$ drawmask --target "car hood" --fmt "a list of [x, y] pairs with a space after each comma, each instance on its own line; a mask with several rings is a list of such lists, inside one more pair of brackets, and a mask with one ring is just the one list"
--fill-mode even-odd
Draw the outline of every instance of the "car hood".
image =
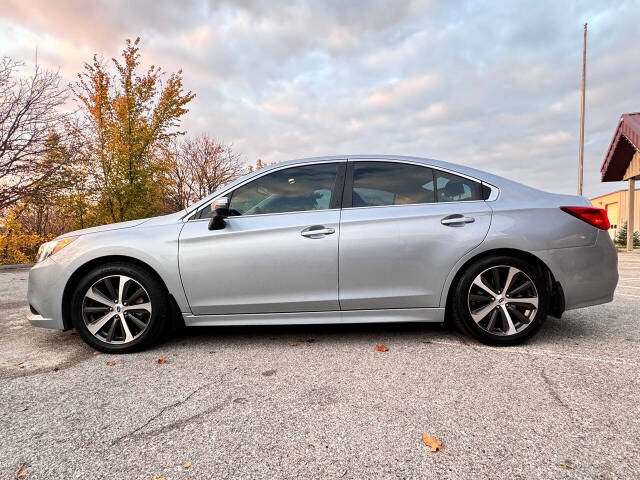
[[125, 229], [137, 227], [143, 224], [160, 224], [173, 223], [181, 219], [185, 212], [183, 210], [175, 213], [167, 215], [140, 219], [104, 225], [77, 230], [66, 233], [57, 238], [63, 238], [103, 232], [114, 230]]
[[135, 220], [104, 225], [88, 228], [73, 231], [63, 234], [58, 238], [63, 238], [73, 236], [78, 236], [88, 234], [120, 229], [129, 228], [137, 226], [149, 220], [150, 219], [139, 219]]

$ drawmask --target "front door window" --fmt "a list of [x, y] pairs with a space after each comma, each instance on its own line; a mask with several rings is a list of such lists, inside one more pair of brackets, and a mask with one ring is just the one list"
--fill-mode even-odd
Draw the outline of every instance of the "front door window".
[[328, 163], [288, 168], [265, 175], [238, 188], [232, 194], [229, 208], [232, 215], [255, 215], [320, 210], [328, 210], [331, 206], [331, 202], [338, 169], [338, 163]]

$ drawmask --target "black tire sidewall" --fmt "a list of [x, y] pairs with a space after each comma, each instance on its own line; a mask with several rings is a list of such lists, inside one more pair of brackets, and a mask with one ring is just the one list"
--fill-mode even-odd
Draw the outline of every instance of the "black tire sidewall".
[[[453, 299], [454, 319], [459, 328], [481, 342], [491, 345], [513, 345], [521, 343], [536, 333], [542, 325], [548, 315], [550, 300], [550, 293], [543, 271], [531, 262], [515, 257], [500, 255], [496, 255], [481, 259], [471, 264], [462, 275], [457, 284]], [[515, 335], [505, 336], [490, 334], [475, 323], [468, 309], [468, 294], [471, 284], [480, 273], [489, 268], [502, 265], [516, 267], [525, 273], [533, 282], [538, 293], [538, 308], [535, 316], [528, 327]]]
[[[145, 269], [132, 264], [124, 263], [111, 263], [93, 269], [83, 276], [76, 286], [71, 301], [71, 321], [76, 330], [86, 343], [98, 350], [107, 353], [126, 353], [141, 350], [147, 348], [155, 343], [160, 339], [168, 324], [167, 315], [169, 305], [166, 292], [161, 282], [152, 274]], [[149, 324], [141, 336], [126, 344], [109, 344], [101, 341], [91, 334], [84, 323], [82, 316], [82, 303], [86, 292], [94, 283], [104, 277], [111, 275], [125, 275], [139, 282], [145, 289], [149, 295], [152, 306], [152, 312]]]

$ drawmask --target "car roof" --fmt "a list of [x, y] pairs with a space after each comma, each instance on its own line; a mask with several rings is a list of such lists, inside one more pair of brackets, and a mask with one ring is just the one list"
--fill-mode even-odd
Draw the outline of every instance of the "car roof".
[[489, 183], [499, 182], [506, 179], [492, 174], [488, 172], [457, 164], [429, 158], [413, 156], [392, 155], [370, 154], [360, 154], [356, 155], [339, 155], [312, 157], [295, 159], [276, 163], [269, 165], [259, 171], [266, 171], [284, 166], [293, 165], [304, 163], [319, 163], [329, 161], [348, 160], [350, 161], [361, 160], [407, 161], [405, 162], [419, 163], [437, 168], [439, 168], [471, 177]]

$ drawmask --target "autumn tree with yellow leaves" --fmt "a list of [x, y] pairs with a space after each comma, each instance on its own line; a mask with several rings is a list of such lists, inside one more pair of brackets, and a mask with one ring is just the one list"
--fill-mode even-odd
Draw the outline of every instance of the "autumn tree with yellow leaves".
[[73, 90], [81, 105], [83, 119], [86, 123], [85, 136], [86, 153], [94, 169], [91, 188], [97, 195], [96, 213], [99, 221], [103, 223], [118, 222], [162, 214], [162, 194], [167, 185], [167, 170], [170, 166], [162, 161], [161, 150], [171, 138], [184, 133], [179, 130], [181, 117], [188, 111], [186, 105], [196, 96], [190, 91], [184, 91], [181, 71], [166, 76], [160, 67], [152, 66], [143, 73], [138, 72], [140, 68], [139, 37], [134, 41], [127, 40], [120, 59], [112, 58], [113, 70], [95, 55], [91, 63], [86, 64]]

